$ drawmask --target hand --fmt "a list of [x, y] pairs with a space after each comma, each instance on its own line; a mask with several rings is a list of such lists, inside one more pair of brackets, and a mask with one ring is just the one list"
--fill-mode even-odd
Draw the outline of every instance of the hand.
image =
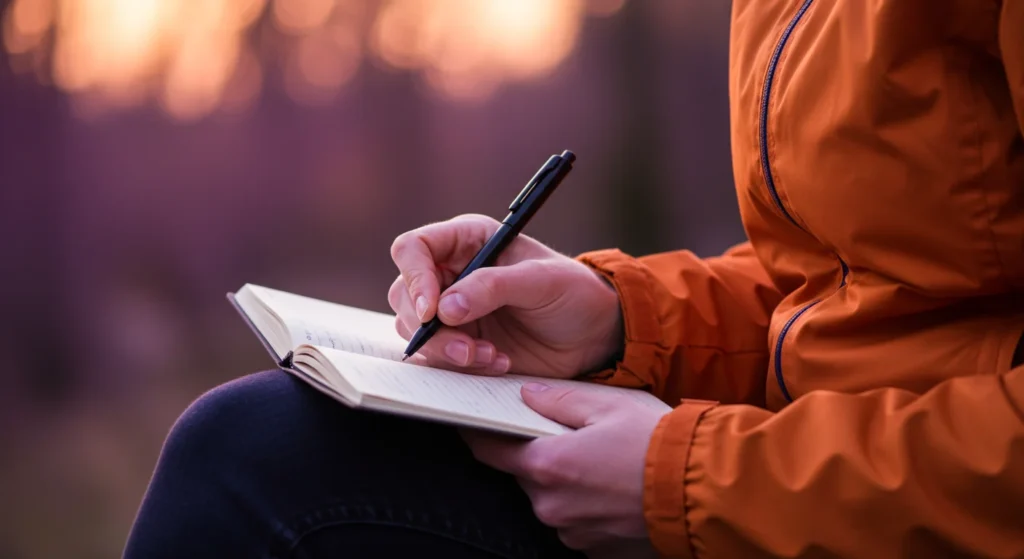
[[418, 327], [438, 313], [445, 326], [420, 350], [427, 364], [481, 374], [502, 374], [512, 369], [519, 373], [566, 379], [599, 367], [617, 353], [624, 339], [617, 293], [589, 267], [521, 234], [500, 255], [495, 266], [479, 269], [443, 292], [501, 224], [489, 217], [469, 215], [425, 226], [397, 237], [390, 253], [401, 272], [389, 291], [389, 301], [397, 316], [397, 330], [408, 340]]
[[648, 443], [658, 422], [670, 409], [659, 410], [650, 408], [626, 396], [598, 394], [577, 388], [558, 388], [532, 383], [523, 386], [522, 395], [526, 403], [540, 414], [578, 430], [564, 435], [544, 437], [525, 442], [478, 431], [463, 431], [463, 436], [477, 460], [515, 476], [530, 498], [536, 515], [545, 524], [557, 529], [561, 539], [568, 547], [583, 551], [592, 557], [653, 556], [643, 513], [643, 476]]

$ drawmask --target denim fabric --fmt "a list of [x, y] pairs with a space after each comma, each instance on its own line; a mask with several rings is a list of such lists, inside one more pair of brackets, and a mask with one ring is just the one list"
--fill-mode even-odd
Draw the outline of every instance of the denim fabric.
[[269, 371], [241, 378], [210, 391], [191, 405], [171, 429], [123, 554], [127, 559], [255, 557], [262, 558], [416, 557], [485, 558], [582, 557], [561, 545], [555, 532], [538, 522], [525, 495], [512, 478], [476, 462], [453, 428], [347, 408], [282, 371]]

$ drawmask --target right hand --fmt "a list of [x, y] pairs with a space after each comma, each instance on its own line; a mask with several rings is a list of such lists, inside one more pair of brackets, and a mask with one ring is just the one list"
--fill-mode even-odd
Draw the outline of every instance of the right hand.
[[398, 236], [390, 252], [401, 273], [389, 291], [389, 303], [397, 315], [396, 326], [407, 341], [419, 326], [437, 314], [444, 325], [419, 352], [430, 365], [479, 374], [502, 374], [509, 371], [552, 378], [568, 378], [599, 368], [620, 351], [624, 338], [619, 302], [616, 291], [587, 266], [522, 234], [512, 241], [492, 267], [481, 268], [444, 291], [501, 224], [487, 216], [465, 215], [443, 222], [431, 224]]

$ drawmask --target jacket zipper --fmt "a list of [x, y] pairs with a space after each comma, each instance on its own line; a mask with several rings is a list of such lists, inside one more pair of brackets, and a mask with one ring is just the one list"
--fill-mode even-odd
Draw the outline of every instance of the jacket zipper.
[[776, 188], [770, 165], [767, 141], [768, 131], [768, 110], [772, 87], [780, 57], [795, 27], [806, 13], [813, 0], [805, 0], [798, 11], [785, 29], [777, 45], [769, 62], [762, 94], [759, 129], [761, 163], [767, 188], [780, 212], [795, 226], [803, 230], [784, 206]]
[[[795, 27], [805, 15], [813, 0], [805, 0], [787, 26], [775, 48], [769, 62], [762, 94], [759, 129], [760, 151], [762, 168], [767, 188], [775, 204], [784, 217], [799, 229], [805, 230], [793, 217], [785, 207], [777, 191], [769, 159], [767, 140], [769, 103], [773, 84], [780, 57]], [[775, 343], [774, 354], [774, 371], [781, 393], [787, 402], [792, 402], [792, 398], [786, 386], [782, 366], [783, 343], [788, 333], [797, 320], [813, 307], [822, 301], [817, 299], [800, 307], [782, 327]], [[839, 288], [845, 287], [849, 269], [846, 263], [837, 255], [842, 273]]]
[[775, 347], [774, 356], [774, 366], [776, 379], [782, 394], [787, 402], [792, 402], [792, 398], [786, 386], [784, 379], [781, 363], [783, 346], [782, 343], [785, 337], [792, 326], [801, 316], [816, 305], [822, 301], [819, 299], [801, 307], [797, 312], [793, 314], [780, 331]]

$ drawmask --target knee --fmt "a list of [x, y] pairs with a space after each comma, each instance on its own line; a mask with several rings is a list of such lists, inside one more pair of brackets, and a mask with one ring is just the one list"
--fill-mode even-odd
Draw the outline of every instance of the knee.
[[246, 534], [271, 530], [266, 520], [254, 512], [267, 509], [266, 502], [282, 503], [275, 481], [299, 478], [288, 453], [296, 454], [292, 435], [317, 420], [307, 415], [327, 406], [314, 392], [284, 371], [269, 371], [251, 375], [229, 382], [206, 393], [193, 402], [177, 420], [168, 435], [134, 525], [125, 556], [163, 557], [173, 549], [187, 549], [191, 546], [204, 546], [203, 553], [175, 553], [176, 556], [205, 556], [218, 546], [242, 549], [250, 537]]
[[195, 400], [175, 422], [165, 442], [161, 462], [174, 461], [178, 467], [185, 465], [181, 462], [200, 463], [205, 467], [215, 466], [218, 461], [250, 460], [261, 456], [277, 454], [279, 449], [272, 448], [286, 437], [275, 435], [275, 430], [295, 424], [297, 416], [308, 413], [311, 406], [315, 407], [317, 394], [311, 394], [307, 388], [285, 371], [274, 370], [249, 375], [216, 387]]

